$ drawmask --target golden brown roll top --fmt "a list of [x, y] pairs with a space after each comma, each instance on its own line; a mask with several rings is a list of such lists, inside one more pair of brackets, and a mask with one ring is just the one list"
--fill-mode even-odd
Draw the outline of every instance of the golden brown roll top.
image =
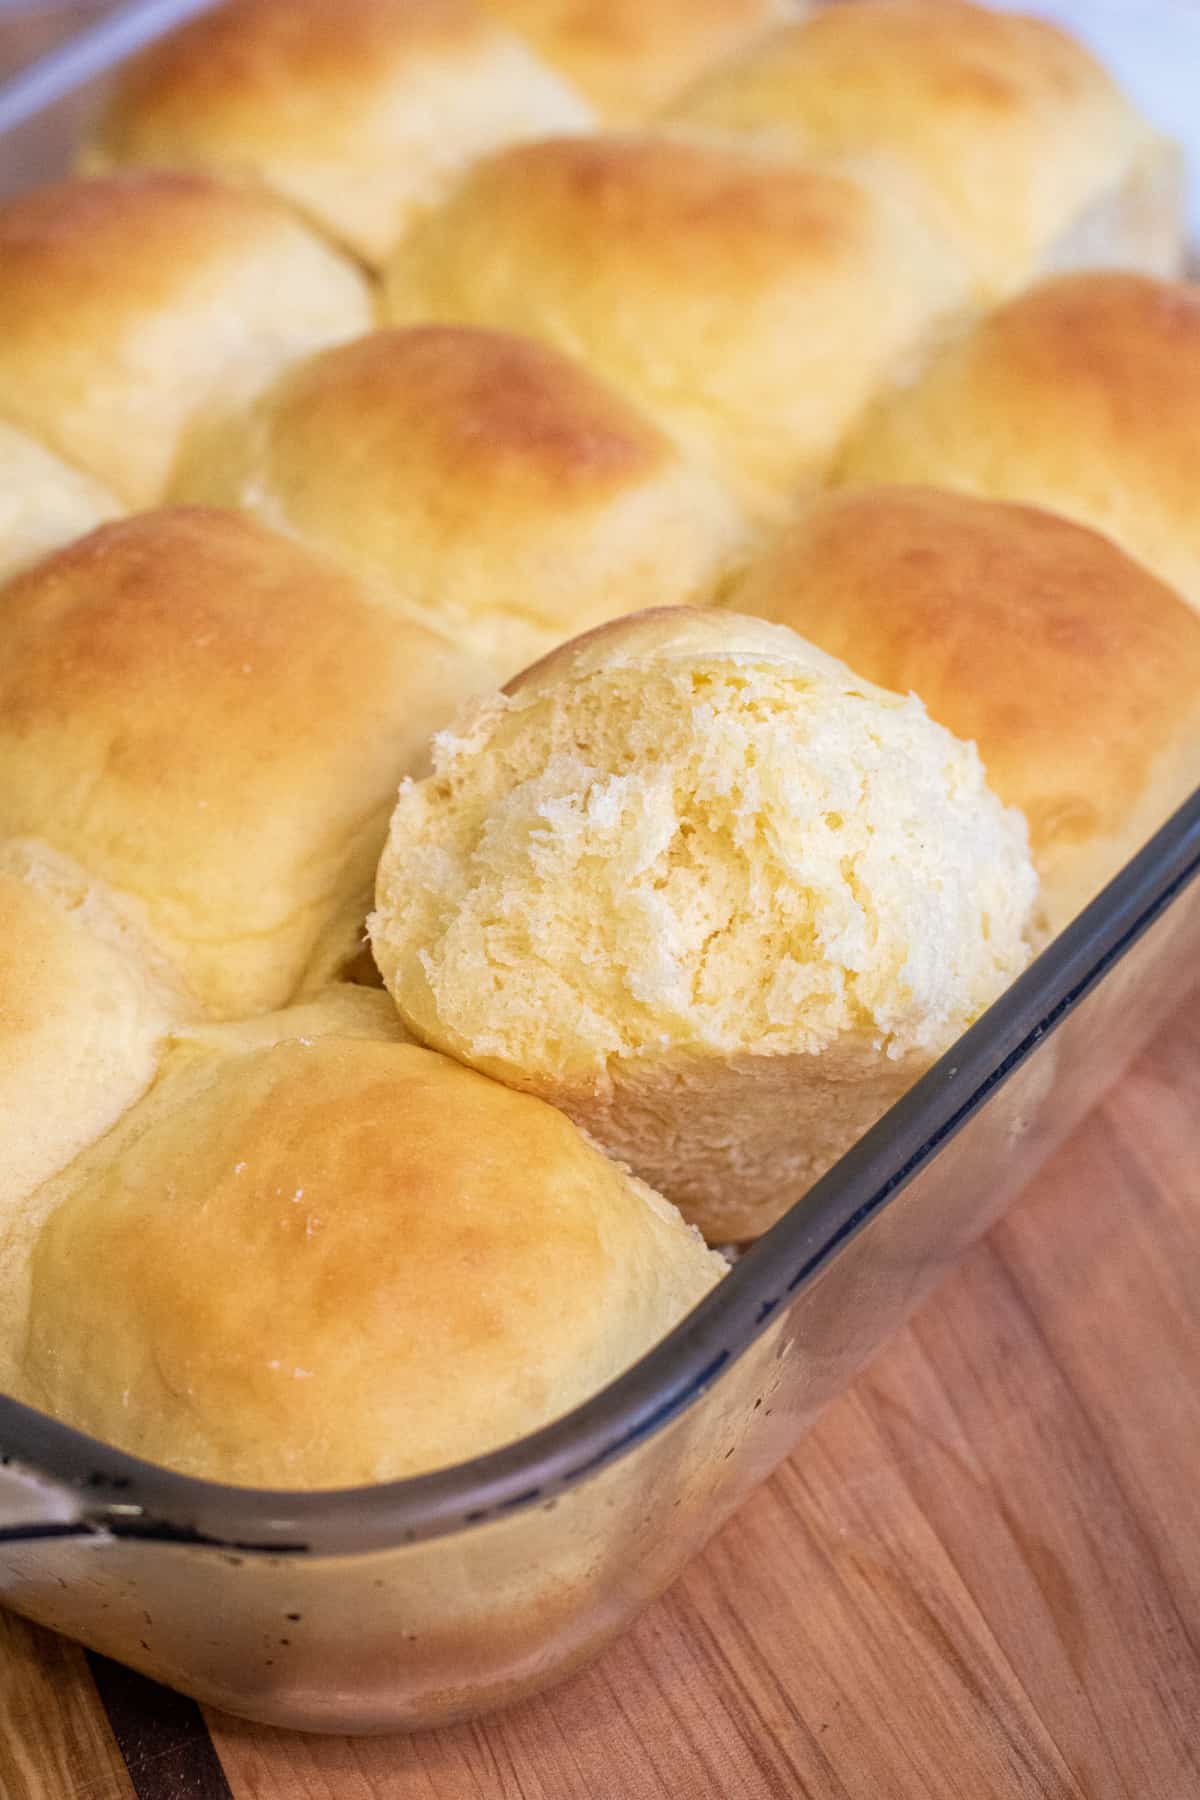
[[1182, 167], [1176, 148], [1152, 132], [1082, 45], [1044, 21], [941, 0], [856, 0], [855, 4], [822, 6], [719, 67], [678, 102], [672, 116], [680, 122], [758, 138], [781, 150], [805, 157], [881, 152], [895, 158], [917, 183], [984, 293], [1000, 295], [1055, 267], [1126, 265], [1158, 274], [1177, 274], [1183, 254]]
[[39, 837], [111, 888], [164, 952], [193, 997], [209, 1010], [232, 1016], [280, 1005], [302, 982], [335, 970], [356, 944], [396, 785], [480, 674], [474, 665], [427, 629], [371, 606], [353, 580], [252, 521], [198, 509], [150, 514], [102, 528], [35, 567], [0, 591], [0, 836]]
[[457, 641], [469, 644], [506, 676], [568, 636], [646, 604], [708, 601], [748, 554], [748, 530], [733, 501], [707, 472], [689, 462], [658, 429], [575, 361], [532, 341], [470, 328], [434, 326], [375, 333], [291, 368], [251, 412], [198, 441], [178, 484], [182, 497], [237, 505], [345, 562], [381, 596], [427, 615]]
[[385, 308], [396, 324], [436, 319], [520, 331], [583, 359], [682, 443], [692, 447], [760, 505], [818, 478], [874, 389], [964, 297], [963, 272], [899, 191], [880, 176], [869, 185], [847, 174], [784, 166], [739, 148], [632, 135], [609, 138], [559, 138], [512, 149], [474, 166], [446, 204], [412, 231], [387, 270]]
[[796, 15], [802, 0], [626, 0], [481, 0], [487, 10], [521, 33], [592, 102], [600, 116], [610, 124], [635, 124], [655, 114], [707, 68], [731, 56], [776, 23]]
[[227, 0], [156, 43], [124, 71], [82, 158], [89, 172], [131, 165], [209, 169], [236, 182], [261, 186], [295, 207], [369, 263], [382, 262], [418, 210], [436, 200], [457, 171], [475, 157], [509, 142], [547, 132], [587, 129], [591, 115], [585, 103], [516, 38], [465, 0]]
[[376, 959], [406, 1024], [425, 1042], [561, 1106], [604, 1145], [678, 1203], [716, 1241], [752, 1235], [774, 1220], [994, 998], [1024, 963], [1036, 884], [1021, 822], [986, 789], [977, 754], [927, 718], [918, 701], [882, 692], [790, 631], [729, 613], [674, 610], [622, 619], [560, 649], [438, 740], [433, 776], [402, 789], [380, 870], [371, 933]]
[[0, 582], [55, 548], [123, 512], [120, 503], [97, 482], [68, 465], [32, 437], [0, 421]]
[[242, 397], [272, 376], [286, 359], [370, 328], [371, 300], [361, 274], [270, 201], [193, 175], [135, 174], [90, 182], [70, 181], [30, 192], [0, 207], [0, 419], [17, 426], [132, 506], [152, 504], [164, 490], [183, 434], [205, 408]]
[[1200, 438], [1200, 289], [1115, 272], [1066, 276], [1045, 282], [1007, 303], [943, 350], [914, 384], [885, 397], [849, 447], [838, 473], [845, 482], [892, 481], [928, 483], [996, 499], [1029, 501], [1105, 532], [1200, 608], [1200, 511], [1196, 504], [1194, 469]]
[[1104, 538], [1051, 514], [922, 488], [884, 487], [830, 494], [814, 501], [734, 590], [728, 603], [737, 610], [787, 625], [884, 688], [918, 693], [935, 719], [979, 748], [991, 787], [1026, 816], [1049, 924], [1060, 929], [1200, 782], [1200, 621], [1183, 600]]
[[600, 1388], [666, 1333], [719, 1278], [724, 1265], [660, 1198], [593, 1149], [560, 1113], [421, 1048], [321, 1032], [308, 1008], [295, 1036], [242, 1046], [239, 1027], [175, 1046], [153, 1091], [125, 1123], [53, 1187], [56, 1207], [37, 1244], [22, 1392], [69, 1422], [127, 1450], [211, 1480], [315, 1489], [395, 1478], [473, 1457], [546, 1424]]

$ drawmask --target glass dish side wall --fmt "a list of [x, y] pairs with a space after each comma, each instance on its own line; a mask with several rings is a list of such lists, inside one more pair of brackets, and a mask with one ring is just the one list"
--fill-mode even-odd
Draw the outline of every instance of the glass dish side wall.
[[[671, 1580], [962, 1254], [992, 1223], [1200, 977], [1200, 882], [1193, 882], [1060, 1026], [1038, 1040], [906, 1186], [873, 1195], [836, 1244], [814, 1220], [812, 1265], [795, 1270], [792, 1298], [756, 1341], [675, 1419], [565, 1491], [425, 1541], [342, 1555], [282, 1554], [98, 1535], [0, 1544], [0, 1600], [206, 1702], [257, 1720], [306, 1729], [364, 1732], [435, 1726], [523, 1697], [565, 1676], [601, 1649]], [[797, 1234], [776, 1229], [754, 1254], [768, 1268], [776, 1240], [794, 1260]]]

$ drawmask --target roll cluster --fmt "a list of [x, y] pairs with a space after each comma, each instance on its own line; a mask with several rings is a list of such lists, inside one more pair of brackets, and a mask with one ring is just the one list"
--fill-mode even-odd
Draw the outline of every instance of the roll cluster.
[[559, 1418], [651, 1349], [720, 1281], [723, 1246], [767, 1230], [976, 1020], [1200, 781], [1200, 520], [1190, 487], [1200, 431], [1200, 300], [1184, 282], [1180, 161], [1087, 54], [1050, 25], [940, 0], [870, 0], [813, 9], [774, 0], [225, 0], [132, 62], [113, 84], [71, 175], [0, 208], [0, 1388], [130, 1452], [218, 1481], [313, 1489], [408, 1476], [491, 1450]]

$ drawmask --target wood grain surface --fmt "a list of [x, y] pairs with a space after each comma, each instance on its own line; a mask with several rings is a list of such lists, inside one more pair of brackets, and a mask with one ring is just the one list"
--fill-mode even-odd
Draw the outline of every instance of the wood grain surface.
[[0, 1613], [0, 1797], [11, 1800], [439, 1800], [1175, 1800], [1200, 1798], [1200, 1019], [1192, 1006], [1139, 1062], [1010, 1214], [663, 1599], [592, 1669], [546, 1697], [467, 1727], [399, 1739], [304, 1738], [207, 1715], [222, 1775], [197, 1752], [197, 1711], [125, 1675], [115, 1715], [128, 1773], [81, 1652]]
[[[1200, 1800], [1200, 1021], [1190, 1009], [1148, 1053], [1000, 1226], [664, 1598], [593, 1669], [545, 1698], [468, 1727], [398, 1740], [307, 1739], [255, 1728], [198, 1709], [0, 1612], [0, 1800], [616, 1800]], [[101, 6], [60, 6], [49, 24], [0, 1], [0, 74]]]
[[0, 1797], [4, 1800], [57, 1800], [78, 1796], [91, 1800], [132, 1800], [134, 1789], [92, 1682], [84, 1652], [78, 1647], [0, 1611]]

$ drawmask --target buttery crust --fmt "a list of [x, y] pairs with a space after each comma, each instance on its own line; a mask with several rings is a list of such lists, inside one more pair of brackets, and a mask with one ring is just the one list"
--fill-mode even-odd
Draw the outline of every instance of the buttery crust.
[[770, 509], [794, 489], [817, 481], [879, 383], [963, 303], [966, 275], [914, 206], [903, 179], [875, 169], [869, 182], [849, 172], [789, 167], [738, 146], [637, 136], [558, 138], [513, 148], [473, 167], [448, 201], [411, 232], [386, 271], [385, 311], [394, 323], [413, 324], [432, 318], [522, 332], [582, 358], [667, 431], [704, 457], [753, 504]]
[[371, 265], [382, 262], [418, 211], [435, 201], [468, 161], [507, 142], [551, 131], [587, 130], [592, 116], [584, 101], [517, 39], [465, 0], [226, 0], [161, 40], [128, 66], [82, 155], [88, 173], [130, 165], [196, 168], [265, 189], [289, 203]]
[[65, 182], [33, 190], [0, 207], [0, 415], [102, 484], [128, 506], [149, 506], [163, 495], [183, 432], [207, 406], [248, 394], [291, 357], [370, 328], [373, 306], [362, 275], [269, 199], [228, 188], [204, 176], [155, 172]]
[[0, 1114], [5, 1122], [0, 1154], [0, 1226], [15, 1204], [109, 1126], [149, 1083], [155, 1067], [155, 1043], [183, 1006], [121, 923], [106, 893], [80, 870], [35, 842], [0, 841]]
[[176, 1044], [153, 1091], [122, 1126], [53, 1186], [54, 1208], [34, 1250], [32, 1296], [21, 1378], [25, 1393], [72, 1423], [128, 1450], [209, 1479], [301, 1489], [401, 1478], [476, 1455], [544, 1425], [607, 1383], [665, 1333], [717, 1281], [725, 1266], [660, 1198], [593, 1149], [558, 1111], [418, 1047], [322, 1030], [307, 1007], [296, 1035], [240, 1044], [241, 1027]]
[[874, 152], [896, 159], [919, 186], [938, 221], [970, 266], [982, 295], [998, 297], [1052, 267], [1124, 265], [1165, 276], [1180, 272], [1184, 243], [1182, 167], [1176, 148], [1150, 131], [1109, 76], [1083, 46], [1044, 20], [995, 12], [957, 0], [857, 0], [852, 5], [820, 6], [802, 21], [784, 27], [721, 66], [679, 101], [671, 114], [674, 121], [767, 141], [775, 150], [806, 158]]
[[177, 484], [180, 497], [239, 506], [346, 564], [388, 602], [420, 613], [508, 676], [564, 638], [647, 603], [699, 603], [711, 599], [750, 555], [750, 532], [730, 495], [622, 398], [572, 359], [527, 339], [450, 325], [378, 332], [294, 366], [252, 410], [198, 439]]
[[591, 101], [600, 117], [609, 125], [632, 125], [649, 119], [708, 68], [736, 54], [766, 29], [798, 13], [800, 0], [618, 0], [482, 0], [487, 10], [522, 34]]
[[120, 503], [96, 482], [67, 464], [33, 438], [0, 420], [0, 582], [50, 551], [123, 512]]
[[1200, 620], [1180, 597], [1101, 536], [1047, 512], [924, 488], [882, 487], [832, 493], [813, 501], [730, 594], [730, 607], [789, 626], [885, 688], [919, 693], [934, 718], [978, 747], [992, 787], [1004, 802], [1020, 808], [1028, 822], [1048, 923], [1060, 930], [1200, 782]]
[[940, 353], [916, 382], [885, 397], [849, 446], [837, 472], [842, 482], [898, 481], [928, 483], [995, 499], [1023, 501], [1063, 514], [1108, 535], [1200, 609], [1200, 516], [1195, 503], [1194, 473], [1200, 416], [1200, 289], [1112, 271], [1064, 276], [1045, 281], [998, 309]]
[[184, 1007], [124, 925], [106, 893], [81, 870], [35, 843], [0, 842], [0, 1185], [0, 1391], [12, 1390], [14, 1357], [25, 1321], [31, 1245], [48, 1208], [37, 1198], [41, 1185], [108, 1130], [153, 1081], [162, 1039]]
[[463, 697], [486, 683], [478, 667], [426, 628], [372, 606], [351, 578], [248, 519], [212, 510], [179, 508], [109, 525], [50, 557], [0, 591], [0, 836], [39, 837], [119, 895], [199, 1005], [227, 1017], [262, 1011], [289, 999], [302, 981], [327, 976], [355, 951], [395, 788]]

